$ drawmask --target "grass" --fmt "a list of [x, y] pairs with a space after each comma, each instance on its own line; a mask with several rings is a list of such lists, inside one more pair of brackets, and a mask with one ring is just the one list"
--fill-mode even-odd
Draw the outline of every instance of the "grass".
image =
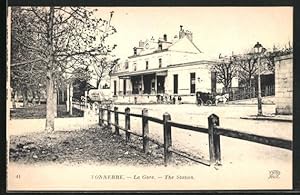
[[[86, 163], [93, 164], [96, 162], [103, 164], [116, 165], [159, 165], [163, 166], [163, 148], [160, 147], [150, 142], [149, 153], [145, 154], [142, 150], [142, 140], [137, 137], [132, 136], [130, 142], [126, 143], [123, 136], [113, 134], [109, 129], [97, 127], [82, 130], [72, 131], [56, 131], [50, 134], [44, 133], [33, 133], [28, 135], [14, 136], [10, 136], [10, 146], [9, 155], [10, 161], [25, 164], [31, 164], [41, 162], [70, 163]], [[172, 163], [176, 165], [185, 165], [194, 163], [186, 159], [173, 155], [173, 159]]]
[[[12, 119], [35, 119], [46, 118], [46, 104], [40, 104], [42, 105], [37, 105], [29, 107], [12, 109], [10, 111], [10, 115]], [[66, 105], [58, 105], [57, 108], [57, 116], [58, 118], [73, 117], [83, 117], [83, 111], [79, 110], [80, 109], [73, 108], [73, 114], [74, 115], [70, 116], [66, 109]]]

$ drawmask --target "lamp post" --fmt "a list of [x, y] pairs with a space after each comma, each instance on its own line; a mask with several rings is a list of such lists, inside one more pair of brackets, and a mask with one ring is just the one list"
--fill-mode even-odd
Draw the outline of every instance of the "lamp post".
[[256, 55], [257, 53], [258, 59], [258, 94], [257, 98], [258, 102], [258, 114], [256, 115], [261, 116], [262, 114], [262, 106], [261, 89], [261, 80], [260, 76], [261, 72], [260, 68], [261, 64], [261, 54], [265, 52], [267, 50], [258, 42], [257, 42], [254, 47], [254, 51]]

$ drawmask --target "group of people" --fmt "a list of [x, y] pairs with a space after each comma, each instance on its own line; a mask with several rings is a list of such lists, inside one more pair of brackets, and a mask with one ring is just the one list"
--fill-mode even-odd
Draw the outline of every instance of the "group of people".
[[175, 104], [177, 102], [179, 104], [181, 104], [182, 99], [181, 96], [164, 95], [158, 95], [156, 96], [157, 98], [157, 103], [164, 103]]

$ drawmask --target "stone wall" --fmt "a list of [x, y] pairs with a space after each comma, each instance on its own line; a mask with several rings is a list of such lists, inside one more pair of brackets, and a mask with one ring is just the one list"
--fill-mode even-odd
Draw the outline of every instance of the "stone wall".
[[293, 54], [289, 54], [289, 55], [282, 56], [275, 59], [275, 94], [276, 114], [292, 114], [293, 112]]

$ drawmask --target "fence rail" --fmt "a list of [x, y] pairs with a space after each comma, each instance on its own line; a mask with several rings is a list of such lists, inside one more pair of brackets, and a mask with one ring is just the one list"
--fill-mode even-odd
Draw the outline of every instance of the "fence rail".
[[167, 122], [173, 127], [175, 127], [188, 130], [199, 132], [204, 133], [208, 133], [208, 129], [204, 127], [189, 125], [176, 122], [171, 121]]
[[240, 139], [244, 140], [258, 143], [271, 146], [278, 147], [286, 149], [292, 149], [292, 142], [288, 140], [276, 138], [269, 137], [257, 135], [241, 132], [240, 132], [233, 130], [216, 127], [217, 132], [215, 132], [219, 135], [227, 136], [228, 137]]
[[[292, 150], [292, 141], [284, 139], [264, 136], [246, 133], [237, 131], [238, 130], [227, 129], [220, 127], [220, 121], [218, 116], [212, 113], [208, 118], [208, 128], [200, 126], [189, 125], [172, 121], [170, 114], [166, 113], [163, 114], [163, 119], [152, 117], [148, 115], [148, 110], [144, 108], [141, 114], [130, 113], [130, 108], [125, 108], [125, 112], [118, 111], [118, 107], [114, 107], [113, 111], [109, 106], [105, 108], [100, 105], [99, 112], [99, 125], [104, 126], [105, 121], [108, 128], [112, 128], [113, 125], [115, 129], [114, 134], [120, 135], [119, 129], [125, 131], [125, 135], [126, 143], [130, 141], [130, 134], [144, 138], [143, 139], [143, 150], [146, 154], [149, 150], [149, 141], [150, 141], [164, 148], [164, 162], [165, 166], [170, 163], [173, 153], [205, 165], [221, 164], [221, 148], [220, 137], [224, 136], [266, 145], [285, 149]], [[172, 127], [203, 133], [208, 135], [209, 155], [209, 160], [196, 157], [192, 154], [189, 154], [178, 150], [172, 147]], [[163, 144], [153, 138], [149, 137], [149, 121], [163, 125]], [[142, 119], [142, 134], [131, 131], [130, 117], [137, 117]], [[121, 114], [125, 116], [125, 123], [123, 128], [119, 123], [119, 115]], [[112, 122], [111, 113], [114, 113], [114, 123]], [[104, 119], [104, 114], [105, 110], [107, 113], [106, 115], [107, 119]]]

